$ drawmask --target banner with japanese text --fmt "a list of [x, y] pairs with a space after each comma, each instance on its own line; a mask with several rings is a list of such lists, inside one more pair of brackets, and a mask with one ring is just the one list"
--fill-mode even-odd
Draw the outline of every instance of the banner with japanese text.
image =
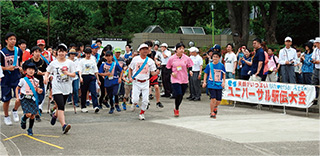
[[314, 100], [316, 96], [315, 86], [309, 85], [292, 84], [271, 82], [266, 82], [248, 81], [242, 80], [226, 79], [226, 83], [223, 92], [223, 99], [228, 100], [244, 102], [250, 103], [270, 105], [284, 106], [293, 107], [304, 108], [308, 108], [312, 105]]

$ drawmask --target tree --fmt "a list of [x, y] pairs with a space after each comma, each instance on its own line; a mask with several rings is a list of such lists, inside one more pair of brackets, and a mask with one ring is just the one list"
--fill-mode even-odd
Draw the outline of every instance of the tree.
[[230, 23], [231, 28], [233, 37], [233, 40], [235, 44], [235, 48], [237, 49], [241, 46], [243, 45], [247, 45], [249, 37], [249, 5], [247, 1], [240, 2], [228, 1], [226, 1], [229, 12], [229, 16], [228, 16]]
[[266, 3], [267, 2], [259, 2], [258, 6], [260, 7], [261, 15], [262, 15], [262, 19], [265, 31], [266, 31], [265, 38], [268, 44], [275, 44], [277, 43], [276, 36], [277, 14], [278, 16], [278, 5], [282, 2], [275, 1], [274, 1]]

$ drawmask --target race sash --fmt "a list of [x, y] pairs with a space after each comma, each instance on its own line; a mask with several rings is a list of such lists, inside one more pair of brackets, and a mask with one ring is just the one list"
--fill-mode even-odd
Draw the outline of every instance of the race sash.
[[[210, 64], [210, 69], [213, 82], [213, 85], [215, 85], [215, 84], [219, 86], [223, 83], [219, 82], [215, 82], [214, 73], [213, 63], [211, 61]], [[221, 79], [220, 77], [219, 79]]]
[[144, 68], [148, 61], [148, 57], [147, 56], [144, 62], [140, 68], [138, 70], [132, 77], [133, 80], [143, 69]]
[[38, 100], [38, 94], [35, 89], [31, 82], [30, 81], [28, 77], [24, 77], [24, 79], [27, 83], [30, 89], [31, 89], [36, 100], [36, 105], [38, 109], [40, 117], [41, 115], [41, 113], [39, 109], [38, 103], [39, 101], [38, 102], [39, 98]]
[[50, 64], [48, 60], [41, 54], [40, 53], [41, 58], [49, 65]]
[[98, 63], [100, 59], [100, 55], [101, 54], [97, 53], [97, 58], [96, 62]]
[[113, 55], [113, 59], [115, 60], [116, 64], [120, 65], [119, 64], [117, 58], [116, 59], [115, 55]]
[[[110, 74], [111, 73], [115, 65], [115, 63], [113, 61], [109, 70]], [[107, 76], [104, 78], [107, 79], [109, 77]], [[113, 75], [112, 74], [112, 76], [113, 76]]]
[[15, 45], [14, 47], [14, 57], [13, 66], [16, 66], [17, 64], [18, 50], [18, 49]]

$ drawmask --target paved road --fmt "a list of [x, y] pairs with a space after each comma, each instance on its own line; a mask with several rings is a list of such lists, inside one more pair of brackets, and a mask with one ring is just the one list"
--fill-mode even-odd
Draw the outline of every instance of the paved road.
[[[66, 111], [66, 120], [73, 126], [67, 135], [62, 135], [61, 127], [58, 122], [55, 126], [51, 126], [49, 122], [50, 118], [49, 114], [44, 113], [42, 117], [42, 122], [36, 122], [34, 128], [35, 137], [31, 138], [26, 136], [26, 131], [21, 129], [19, 123], [14, 123], [13, 126], [5, 126], [3, 122], [3, 113], [1, 109], [1, 141], [4, 147], [0, 144], [0, 151], [1, 155], [108, 155], [319, 155], [319, 113], [310, 113], [309, 117], [304, 117], [304, 112], [295, 110], [288, 110], [286, 115], [283, 114], [281, 109], [274, 109], [271, 111], [265, 106], [261, 111], [250, 105], [237, 105], [236, 109], [231, 106], [225, 105], [220, 106], [217, 118], [216, 120], [209, 118], [209, 99], [204, 95], [201, 102], [190, 102], [184, 99], [182, 104], [179, 118], [173, 118], [173, 112], [174, 100], [165, 98], [161, 100], [165, 107], [164, 109], [160, 110], [155, 107], [155, 101], [152, 100], [150, 109], [146, 113], [146, 121], [138, 121], [138, 109], [134, 112], [126, 111], [109, 115], [107, 109], [100, 111], [99, 114], [94, 114], [93, 109], [89, 108], [89, 113], [81, 113], [78, 107], [78, 113], [74, 114], [72, 106], [68, 105]], [[5, 140], [5, 138], [21, 134], [20, 136], [10, 139]], [[22, 115], [21, 107], [18, 114]]]

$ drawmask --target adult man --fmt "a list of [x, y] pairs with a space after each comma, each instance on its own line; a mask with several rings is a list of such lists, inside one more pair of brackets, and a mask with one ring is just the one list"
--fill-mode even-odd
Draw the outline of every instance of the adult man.
[[265, 58], [264, 51], [261, 46], [261, 39], [257, 38], [253, 40], [253, 46], [256, 52], [253, 58], [252, 62], [251, 71], [250, 76], [251, 74], [249, 81], [261, 81], [263, 74], [264, 64]]
[[22, 50], [23, 54], [22, 58], [22, 62], [24, 62], [32, 57], [32, 54], [31, 56], [30, 52], [27, 51], [26, 48], [27, 47], [26, 42], [24, 39], [20, 39], [18, 42], [18, 47]]
[[166, 68], [166, 65], [168, 61], [171, 56], [171, 53], [168, 49], [167, 51], [168, 45], [166, 43], [162, 43], [160, 47], [162, 52], [155, 56], [156, 60], [158, 58], [160, 58], [161, 62], [161, 72], [162, 82], [165, 92], [161, 97], [170, 97], [171, 95], [172, 90], [171, 89], [171, 85], [170, 76], [171, 70]]
[[[41, 113], [42, 111], [44, 98], [45, 96], [45, 87], [43, 81], [43, 77], [45, 74], [47, 66], [46, 62], [42, 59], [40, 55], [41, 55], [41, 50], [38, 46], [34, 46], [31, 50], [30, 52], [32, 56], [33, 57], [26, 61], [25, 61], [23, 65], [22, 65], [23, 67], [31, 62], [35, 64], [38, 70], [37, 69], [37, 73], [34, 74], [34, 77], [38, 79], [39, 81], [40, 88], [43, 90], [42, 94], [38, 94], [39, 100], [39, 108]], [[41, 121], [40, 116], [38, 115], [36, 115], [36, 121]]]
[[192, 67], [190, 71], [189, 69], [190, 81], [189, 80], [190, 87], [190, 91], [191, 89], [190, 96], [191, 98], [188, 100], [193, 101], [200, 101], [201, 93], [201, 77], [203, 61], [202, 57], [199, 54], [199, 49], [195, 47], [191, 47], [189, 50], [189, 51], [191, 55], [190, 57], [193, 62], [193, 66]]
[[[21, 76], [20, 71], [22, 71], [21, 65], [22, 61], [22, 57], [23, 53], [22, 50], [17, 47], [15, 47], [16, 41], [16, 36], [14, 33], [10, 32], [8, 33], [7, 33], [5, 37], [5, 42], [8, 44], [0, 51], [1, 55], [1, 65], [3, 72], [4, 76], [1, 81], [1, 100], [3, 101], [4, 119], [4, 123], [7, 125], [12, 125], [11, 119], [8, 113], [9, 105], [10, 101], [13, 96], [12, 95], [12, 90], [16, 91], [15, 90], [19, 82], [20, 76]], [[19, 118], [17, 110], [21, 103], [16, 101], [14, 107], [12, 111], [13, 118], [15, 122], [19, 122]]]
[[234, 80], [235, 76], [235, 72], [237, 67], [237, 57], [233, 51], [233, 46], [230, 42], [229, 45], [228, 43], [226, 47], [227, 53], [227, 55], [226, 53], [224, 57], [225, 64], [225, 68], [227, 73], [226, 74], [226, 79], [233, 78]]
[[40, 39], [38, 40], [37, 41], [37, 46], [40, 47], [42, 54], [43, 55], [45, 59], [44, 60], [49, 63], [53, 60], [52, 56], [50, 52], [45, 50], [45, 41], [44, 39]]
[[285, 41], [285, 47], [279, 51], [279, 61], [278, 70], [281, 65], [280, 73], [282, 77], [282, 82], [287, 83], [296, 83], [295, 79], [294, 64], [296, 64], [297, 56], [296, 50], [292, 48], [291, 49], [292, 42], [292, 38], [290, 37], [286, 37], [284, 41]]
[[[316, 46], [313, 51], [312, 56], [312, 61], [315, 65], [315, 69], [313, 71], [313, 77], [312, 84], [314, 85], [318, 85], [320, 84], [319, 81], [320, 64], [320, 37], [317, 37], [314, 42], [315, 47]], [[316, 95], [318, 98], [318, 92], [319, 90], [317, 86], [316, 89], [317, 93]]]
[[[163, 106], [161, 102], [160, 101], [160, 90], [158, 80], [158, 75], [150, 75], [150, 80], [149, 78], [150, 83], [149, 98], [151, 99], [153, 98], [151, 90], [152, 86], [155, 88], [155, 89], [156, 103], [157, 101], [156, 106], [159, 108], [163, 108]], [[147, 56], [153, 60], [155, 59], [156, 51], [153, 51], [152, 49], [153, 43], [151, 41], [147, 41], [144, 43], [148, 45], [148, 54]]]
[[134, 103], [131, 108], [134, 112], [135, 106], [139, 101], [139, 97], [142, 92], [142, 101], [141, 110], [139, 115], [139, 119], [141, 120], [145, 120], [145, 118], [144, 114], [148, 105], [149, 99], [148, 100], [149, 90], [149, 81], [148, 81], [150, 73], [153, 75], [157, 75], [159, 74], [159, 70], [158, 69], [155, 73], [156, 67], [154, 62], [152, 59], [148, 59], [147, 54], [149, 53], [148, 46], [147, 44], [141, 44], [138, 49], [139, 53], [140, 51], [140, 56], [134, 57], [129, 67], [129, 72], [130, 82], [133, 82], [132, 98], [132, 102]]

